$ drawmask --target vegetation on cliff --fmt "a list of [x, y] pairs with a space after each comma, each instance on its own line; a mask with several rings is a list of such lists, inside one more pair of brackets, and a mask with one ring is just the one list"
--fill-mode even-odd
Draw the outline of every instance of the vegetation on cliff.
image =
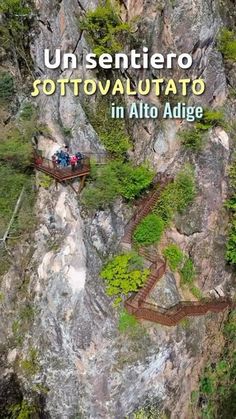
[[117, 304], [121, 302], [123, 295], [127, 295], [131, 292], [136, 292], [139, 288], [143, 286], [149, 274], [149, 270], [144, 268], [142, 258], [134, 252], [131, 252], [116, 256], [112, 260], [107, 263], [101, 272], [101, 277], [105, 280], [106, 284], [106, 289], [107, 295], [111, 296], [115, 296], [116, 298], [114, 303]]

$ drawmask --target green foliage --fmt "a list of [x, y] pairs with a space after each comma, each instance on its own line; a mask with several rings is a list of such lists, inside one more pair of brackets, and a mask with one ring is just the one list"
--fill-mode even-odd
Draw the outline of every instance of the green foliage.
[[131, 146], [131, 141], [126, 129], [124, 120], [120, 119], [112, 119], [110, 113], [109, 104], [107, 100], [103, 97], [98, 99], [97, 100], [97, 105], [94, 111], [87, 105], [85, 109], [88, 118], [93, 127], [97, 133], [102, 143], [105, 147], [107, 151], [116, 157], [123, 157], [128, 150]]
[[9, 412], [11, 415], [11, 419], [32, 419], [33, 415], [37, 413], [37, 411], [36, 407], [28, 402], [28, 401], [25, 400], [18, 404], [16, 404], [14, 405], [9, 408]]
[[0, 12], [5, 14], [7, 15], [19, 17], [19, 13], [21, 15], [28, 15], [30, 12], [30, 10], [28, 6], [27, 5], [29, 2], [25, 0], [0, 0]]
[[38, 185], [43, 188], [45, 189], [49, 189], [50, 187], [53, 183], [53, 178], [43, 173], [39, 173], [38, 178]]
[[167, 226], [173, 219], [176, 213], [181, 213], [192, 203], [194, 198], [196, 194], [196, 190], [194, 178], [194, 174], [191, 166], [187, 165], [179, 172], [174, 182], [167, 185], [160, 195], [160, 197], [155, 207], [154, 212], [162, 218]]
[[178, 246], [174, 244], [170, 244], [169, 246], [164, 249], [163, 254], [165, 257], [172, 271], [176, 271], [179, 270], [182, 265], [184, 256], [182, 251], [181, 250]]
[[204, 112], [202, 120], [201, 119], [200, 123], [197, 123], [197, 128], [205, 130], [211, 128], [215, 126], [224, 126], [225, 124], [225, 118], [224, 114], [221, 110], [211, 109], [205, 109]]
[[200, 383], [199, 396], [199, 400], [204, 400], [204, 403], [201, 407], [200, 418], [214, 419], [217, 418], [227, 418], [232, 419], [236, 417], [236, 356], [235, 347], [236, 313], [234, 310], [230, 315], [228, 320], [224, 327], [225, 345], [219, 360], [215, 363], [208, 366], [205, 370]]
[[14, 84], [12, 76], [8, 73], [4, 72], [0, 72], [0, 101], [6, 102], [7, 101], [12, 99], [14, 92]]
[[118, 327], [120, 332], [123, 333], [128, 331], [132, 331], [133, 329], [137, 327], [138, 323], [137, 318], [136, 320], [135, 316], [131, 315], [125, 310], [122, 310], [119, 317], [119, 325]]
[[187, 286], [189, 290], [197, 299], [201, 299], [203, 297], [201, 291], [198, 287], [194, 285], [194, 281], [196, 277], [196, 270], [193, 261], [175, 244], [171, 244], [163, 250], [163, 254], [166, 259], [168, 264], [173, 272], [177, 271], [180, 275], [181, 281], [180, 285], [183, 287]]
[[141, 245], [149, 245], [160, 242], [161, 237], [164, 230], [164, 223], [162, 219], [156, 215], [154, 214], [150, 214], [142, 220], [135, 230], [134, 234], [134, 238], [135, 242]]
[[228, 236], [227, 247], [226, 256], [226, 260], [230, 263], [234, 265], [236, 265], [236, 218], [235, 215], [231, 222], [230, 226], [230, 230]]
[[113, 163], [110, 163], [105, 166], [97, 168], [96, 172], [92, 175], [92, 183], [87, 187], [85, 189], [83, 193], [82, 200], [83, 204], [89, 209], [101, 209], [112, 203], [121, 193], [120, 183], [116, 175], [116, 171], [114, 169]]
[[116, 170], [116, 174], [120, 182], [121, 188], [121, 194], [125, 199], [130, 200], [138, 197], [141, 193], [143, 191], [149, 187], [152, 181], [154, 176], [154, 172], [152, 171], [145, 165], [135, 166], [130, 163], [126, 163], [120, 164], [118, 163]]
[[129, 37], [131, 30], [130, 24], [122, 22], [115, 8], [111, 3], [110, 0], [105, 0], [104, 5], [100, 2], [96, 9], [92, 11], [88, 11], [84, 19], [80, 23], [80, 27], [85, 30], [87, 34], [88, 40], [92, 48], [94, 53], [98, 56], [104, 53], [108, 53], [113, 54], [122, 51], [125, 44], [127, 44], [127, 37]]
[[167, 419], [168, 417], [165, 413], [160, 411], [156, 406], [152, 406], [148, 407], [144, 407], [130, 415], [129, 418], [130, 419]]
[[105, 207], [113, 202], [119, 196], [129, 200], [139, 196], [141, 192], [149, 186], [153, 177], [153, 172], [149, 170], [146, 166], [134, 166], [130, 163], [125, 163], [119, 160], [110, 161], [107, 165], [92, 170], [91, 183], [83, 192], [82, 201], [87, 208], [92, 209], [100, 209]]
[[72, 136], [72, 132], [71, 128], [65, 127], [62, 128], [63, 134], [67, 137], [71, 137]]
[[7, 132], [5, 138], [0, 139], [0, 160], [8, 163], [17, 168], [23, 169], [31, 165], [32, 161], [32, 147], [28, 137], [17, 127], [13, 127], [12, 129]]
[[219, 50], [223, 55], [226, 60], [235, 61], [236, 61], [236, 37], [235, 32], [227, 29], [228, 28], [223, 28], [220, 32], [218, 39], [218, 48]]
[[187, 149], [197, 152], [201, 150], [203, 146], [204, 142], [205, 133], [211, 128], [215, 126], [220, 126], [225, 127], [225, 118], [223, 112], [219, 110], [209, 109], [205, 109], [202, 119], [197, 122], [193, 128], [180, 131], [179, 136], [181, 140], [181, 144]]
[[35, 116], [36, 110], [31, 103], [25, 103], [22, 107], [20, 111], [20, 118], [24, 121], [29, 121]]
[[226, 202], [226, 206], [230, 211], [230, 216], [231, 214], [229, 227], [228, 238], [226, 248], [226, 260], [231, 264], [235, 266], [236, 266], [236, 161], [235, 158], [232, 164], [229, 169], [229, 173], [230, 185], [232, 189], [232, 194], [231, 199]]
[[101, 273], [101, 277], [105, 280], [107, 288], [106, 289], [107, 295], [112, 296], [116, 296], [115, 304], [121, 303], [121, 296], [129, 294], [131, 292], [136, 292], [139, 288], [143, 286], [149, 274], [149, 270], [143, 268], [143, 263], [142, 258], [135, 253], [131, 252], [115, 256], [111, 261], [106, 264]]
[[[34, 200], [34, 193], [32, 189], [32, 182], [31, 177], [17, 171], [11, 170], [5, 165], [1, 165], [0, 170], [0, 234], [2, 235], [5, 231], [8, 222], [9, 222], [15, 206], [23, 186], [26, 188], [24, 196], [23, 203], [17, 218], [14, 226], [14, 230], [18, 230], [18, 232], [26, 227], [27, 228], [27, 224], [33, 221], [33, 216], [32, 211]], [[21, 224], [21, 220], [22, 222], [27, 215], [27, 219], [26, 223]]]
[[181, 144], [187, 149], [193, 150], [194, 151], [198, 151], [202, 149], [203, 141], [203, 136], [201, 131], [195, 127], [193, 128], [184, 130], [179, 133], [179, 136], [181, 140]]
[[0, 0], [0, 11], [3, 15], [1, 22], [0, 34], [0, 38], [1, 42], [8, 51], [14, 53], [14, 59], [16, 56], [16, 66], [18, 73], [20, 72], [22, 77], [22, 68], [27, 69], [28, 74], [31, 70], [30, 71], [31, 64], [31, 57], [29, 51], [29, 37], [26, 35], [29, 33], [31, 21], [31, 17], [30, 15], [32, 7], [32, 2], [27, 0]]
[[21, 361], [20, 366], [24, 374], [29, 377], [37, 374], [40, 370], [40, 368], [38, 358], [38, 351], [34, 348], [30, 348], [29, 353], [27, 358]]
[[196, 276], [196, 270], [192, 260], [190, 258], [186, 258], [182, 267], [180, 271], [181, 279], [182, 283], [185, 284], [192, 284]]
[[197, 287], [193, 285], [190, 288], [190, 292], [191, 292], [193, 296], [199, 300], [201, 300], [203, 297], [203, 295], [200, 289]]

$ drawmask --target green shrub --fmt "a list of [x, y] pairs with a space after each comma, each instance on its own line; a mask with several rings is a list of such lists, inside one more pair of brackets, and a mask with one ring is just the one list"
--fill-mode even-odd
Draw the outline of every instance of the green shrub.
[[95, 10], [87, 12], [85, 17], [80, 23], [80, 27], [86, 31], [88, 40], [92, 48], [94, 53], [99, 56], [104, 53], [108, 53], [113, 54], [122, 51], [125, 44], [127, 44], [127, 38], [131, 32], [131, 28], [130, 24], [122, 22], [115, 8], [111, 3], [110, 0], [105, 0], [105, 5], [100, 2]]
[[154, 209], [155, 214], [159, 215], [167, 225], [172, 221], [176, 213], [182, 213], [193, 201], [196, 194], [196, 190], [193, 170], [190, 165], [186, 165], [179, 173], [173, 183], [168, 184], [162, 192]]
[[161, 237], [164, 230], [164, 223], [162, 219], [156, 215], [154, 214], [150, 214], [142, 220], [135, 230], [133, 237], [134, 237], [135, 242], [141, 245], [149, 245], [160, 242]]
[[224, 58], [231, 61], [235, 61], [236, 59], [236, 37], [235, 32], [227, 29], [228, 28], [223, 28], [220, 32], [218, 39], [218, 47], [219, 51], [223, 54]]
[[236, 321], [235, 310], [230, 315], [224, 327], [224, 335], [225, 339], [223, 348], [217, 362], [212, 363], [206, 367], [200, 382], [199, 395], [199, 401], [204, 399], [204, 403], [199, 403], [201, 410], [196, 416], [202, 418], [236, 418], [236, 412], [235, 392], [236, 384], [236, 364], [235, 341], [235, 319]]
[[32, 164], [32, 146], [29, 137], [17, 127], [12, 127], [10, 130], [5, 132], [5, 137], [3, 138], [0, 137], [0, 160], [12, 165], [13, 166], [20, 169], [24, 169]]
[[190, 291], [194, 297], [195, 297], [199, 300], [201, 300], [203, 297], [203, 295], [200, 289], [197, 287], [193, 285], [190, 287]]
[[131, 145], [131, 141], [126, 129], [124, 120], [120, 119], [112, 119], [110, 113], [110, 106], [108, 101], [103, 97], [97, 98], [97, 105], [94, 111], [87, 105], [85, 107], [85, 111], [90, 122], [93, 127], [97, 133], [102, 143], [108, 152], [114, 156], [119, 158], [124, 156], [126, 152], [130, 149]]
[[182, 265], [184, 257], [183, 253], [180, 248], [176, 245], [174, 244], [172, 244], [170, 245], [164, 249], [163, 254], [165, 257], [172, 271], [176, 271], [180, 269]]
[[203, 141], [203, 136], [202, 132], [195, 127], [194, 128], [181, 131], [179, 134], [181, 141], [181, 143], [185, 148], [190, 149], [194, 151], [198, 151], [202, 149]]
[[154, 172], [144, 165], [135, 166], [130, 163], [124, 164], [118, 164], [116, 170], [116, 174], [120, 181], [121, 187], [121, 196], [129, 200], [136, 198], [146, 189], [150, 186], [154, 176]]
[[3, 72], [1, 73], [0, 74], [0, 101], [6, 101], [12, 99], [14, 92], [14, 84], [12, 76], [8, 73]]
[[236, 163], [235, 158], [232, 164], [229, 169], [229, 173], [230, 185], [232, 189], [232, 193], [231, 198], [226, 202], [226, 206], [230, 211], [230, 222], [229, 227], [228, 238], [226, 248], [226, 259], [230, 264], [235, 265], [236, 265]]
[[29, 121], [35, 116], [36, 110], [31, 103], [27, 103], [25, 104], [24, 104], [20, 111], [20, 118], [24, 121]]
[[47, 189], [51, 188], [50, 187], [53, 183], [53, 178], [48, 175], [47, 175], [44, 173], [39, 173], [38, 176], [38, 183], [40, 187]]
[[129, 200], [139, 196], [142, 191], [149, 186], [153, 178], [153, 173], [146, 166], [134, 166], [130, 163], [125, 163], [119, 160], [114, 160], [104, 166], [96, 168], [92, 168], [91, 183], [83, 192], [82, 201], [87, 208], [92, 209], [100, 209], [105, 207], [113, 202], [119, 196]]
[[38, 358], [38, 351], [34, 348], [30, 348], [28, 356], [29, 357], [23, 360], [22, 360], [20, 364], [21, 368], [26, 376], [30, 376], [35, 375], [39, 372], [40, 368]]
[[182, 283], [185, 284], [192, 284], [196, 276], [196, 272], [195, 267], [192, 260], [190, 258], [186, 258], [182, 267], [180, 271], [181, 279]]
[[137, 328], [138, 323], [137, 318], [136, 320], [135, 316], [131, 315], [125, 310], [124, 310], [120, 313], [119, 320], [119, 325], [118, 327], [120, 332], [132, 331], [136, 326]]
[[234, 265], [236, 265], [236, 217], [234, 217], [231, 222], [230, 230], [229, 231], [227, 244], [226, 259], [228, 262]]
[[115, 304], [121, 303], [121, 296], [129, 294], [131, 292], [136, 292], [139, 288], [143, 286], [149, 274], [150, 273], [148, 269], [144, 269], [142, 259], [136, 253], [130, 252], [114, 257], [111, 261], [106, 264], [101, 273], [101, 277], [105, 280], [106, 284], [106, 289], [107, 295], [112, 296], [116, 296]]
[[25, 400], [18, 404], [16, 404], [14, 405], [9, 408], [9, 412], [11, 419], [32, 419], [37, 412], [37, 411], [36, 407], [28, 402], [28, 401]]
[[201, 121], [201, 125], [196, 125], [200, 128], [208, 129], [213, 127], [217, 125], [222, 126], [226, 125], [225, 124], [225, 118], [224, 114], [221, 110], [211, 109], [205, 109], [204, 112], [203, 117]]

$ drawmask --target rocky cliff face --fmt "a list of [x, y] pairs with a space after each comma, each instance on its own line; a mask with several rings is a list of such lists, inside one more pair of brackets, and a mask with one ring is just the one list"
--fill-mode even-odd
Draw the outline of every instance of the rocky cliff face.
[[[27, 377], [17, 370], [20, 391], [29, 397], [37, 385], [37, 393], [43, 394], [44, 416], [57, 419], [88, 418], [124, 418], [145, 404], [153, 404], [172, 418], [186, 418], [191, 416], [188, 408], [191, 391], [195, 388], [200, 370], [209, 354], [216, 354], [220, 335], [219, 331], [223, 315], [213, 315], [191, 319], [187, 328], [182, 325], [171, 328], [145, 323], [143, 331], [132, 337], [120, 335], [117, 329], [117, 313], [106, 294], [99, 273], [105, 257], [116, 252], [131, 210], [119, 201], [112, 208], [90, 215], [84, 214], [74, 193], [69, 187], [52, 185], [49, 190], [40, 189], [37, 204], [39, 224], [32, 242], [27, 244], [25, 251], [30, 253], [27, 275], [28, 298], [33, 302], [36, 315], [24, 338], [23, 349], [13, 347], [6, 352], [2, 368], [7, 383], [19, 357], [27, 357], [30, 346], [37, 348], [40, 367], [33, 376]], [[177, 219], [176, 226], [167, 232], [167, 237], [172, 238], [191, 254], [199, 271], [198, 284], [206, 295], [224, 294], [231, 288], [232, 272], [225, 266], [224, 255], [227, 219], [223, 206], [227, 191], [227, 167], [230, 156], [231, 140], [223, 129], [210, 130], [206, 146], [199, 156], [193, 158], [198, 186], [198, 197], [188, 212]], [[138, 16], [138, 32], [151, 52], [179, 51], [192, 53], [195, 59], [192, 74], [206, 79], [207, 91], [202, 101], [204, 106], [223, 105], [227, 94], [226, 75], [221, 55], [215, 48], [216, 35], [222, 23], [220, 3], [209, 0], [174, 1], [166, 2], [151, 0], [121, 1], [124, 18], [130, 19]], [[83, 66], [83, 57], [89, 50], [83, 32], [79, 29], [78, 19], [87, 9], [95, 7], [96, 2], [83, 0], [37, 0], [39, 28], [32, 46], [32, 53], [36, 72], [42, 77], [54, 79], [58, 76], [88, 77]], [[38, 100], [42, 120], [50, 128], [50, 137], [40, 137], [39, 146], [49, 156], [65, 142], [63, 127], [71, 130], [70, 146], [74, 149], [96, 151], [103, 150], [97, 135], [85, 115], [83, 101], [68, 94], [65, 98], [56, 94], [51, 97], [42, 96]], [[177, 136], [178, 124], [140, 121], [130, 127], [134, 142], [133, 159], [140, 161], [147, 159], [156, 171], [174, 174], [189, 158], [180, 148]], [[69, 71], [50, 72], [43, 65], [43, 49], [74, 51], [81, 59], [79, 67], [72, 75]], [[20, 301], [13, 268], [4, 278], [2, 288], [10, 296], [4, 304], [3, 320], [0, 329], [3, 343], [14, 317], [13, 304], [17, 307], [26, 301], [25, 297]], [[172, 274], [168, 274], [162, 292], [160, 298], [172, 302], [179, 298]], [[137, 80], [138, 75], [131, 72], [132, 79]], [[232, 117], [233, 107], [227, 113]], [[40, 390], [39, 384], [48, 391]]]

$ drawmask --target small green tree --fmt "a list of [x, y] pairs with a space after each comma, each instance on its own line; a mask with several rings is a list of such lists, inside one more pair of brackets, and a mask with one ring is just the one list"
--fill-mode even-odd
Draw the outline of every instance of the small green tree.
[[181, 279], [181, 280], [183, 283], [184, 284], [192, 284], [196, 276], [196, 270], [193, 261], [189, 258], [185, 258], [184, 264], [183, 265], [180, 271]]
[[108, 53], [113, 54], [123, 50], [123, 46], [127, 43], [127, 36], [129, 36], [131, 32], [131, 28], [130, 24], [122, 22], [115, 8], [111, 3], [110, 0], [105, 0], [104, 5], [100, 2], [96, 9], [92, 11], [88, 11], [84, 19], [80, 23], [80, 27], [85, 30], [87, 34], [88, 40], [92, 48], [94, 53], [99, 56], [104, 53]]
[[118, 327], [120, 332], [122, 333], [127, 331], [131, 331], [138, 326], [138, 322], [135, 316], [129, 314], [126, 310], [122, 310], [119, 317], [119, 325]]
[[218, 39], [218, 48], [219, 50], [223, 55], [226, 60], [235, 61], [236, 59], [236, 37], [235, 32], [226, 28], [224, 28], [220, 31]]
[[12, 99], [14, 92], [14, 84], [12, 76], [8, 73], [4, 72], [1, 72], [0, 75], [0, 100], [1, 102], [5, 102]]
[[164, 223], [162, 219], [156, 215], [154, 214], [150, 214], [142, 220], [135, 230], [133, 237], [136, 243], [140, 244], [141, 245], [149, 245], [157, 243], [160, 241], [162, 234], [164, 230]]
[[202, 132], [195, 127], [195, 128], [184, 130], [179, 133], [179, 136], [181, 140], [181, 144], [187, 149], [189, 149], [195, 151], [199, 151], [202, 149], [203, 141], [203, 136]]
[[184, 255], [180, 248], [176, 245], [174, 244], [170, 244], [169, 246], [164, 249], [163, 254], [165, 257], [172, 271], [176, 271], [180, 269], [182, 265], [184, 257]]
[[32, 419], [37, 412], [37, 411], [36, 407], [29, 402], [25, 400], [24, 399], [21, 403], [17, 404], [14, 405], [9, 408], [9, 413], [11, 414], [11, 418], [14, 419]]
[[101, 272], [101, 277], [105, 280], [106, 284], [106, 289], [107, 295], [116, 297], [115, 304], [117, 304], [122, 301], [121, 296], [129, 294], [131, 292], [136, 292], [139, 288], [143, 286], [149, 274], [149, 270], [143, 268], [143, 263], [142, 258], [133, 252], [129, 253], [122, 254], [115, 257], [105, 265]]
[[119, 163], [116, 169], [116, 174], [120, 181], [121, 187], [121, 193], [123, 197], [129, 200], [136, 198], [146, 189], [150, 186], [154, 176], [154, 172], [144, 165], [135, 166], [130, 163], [120, 165]]

